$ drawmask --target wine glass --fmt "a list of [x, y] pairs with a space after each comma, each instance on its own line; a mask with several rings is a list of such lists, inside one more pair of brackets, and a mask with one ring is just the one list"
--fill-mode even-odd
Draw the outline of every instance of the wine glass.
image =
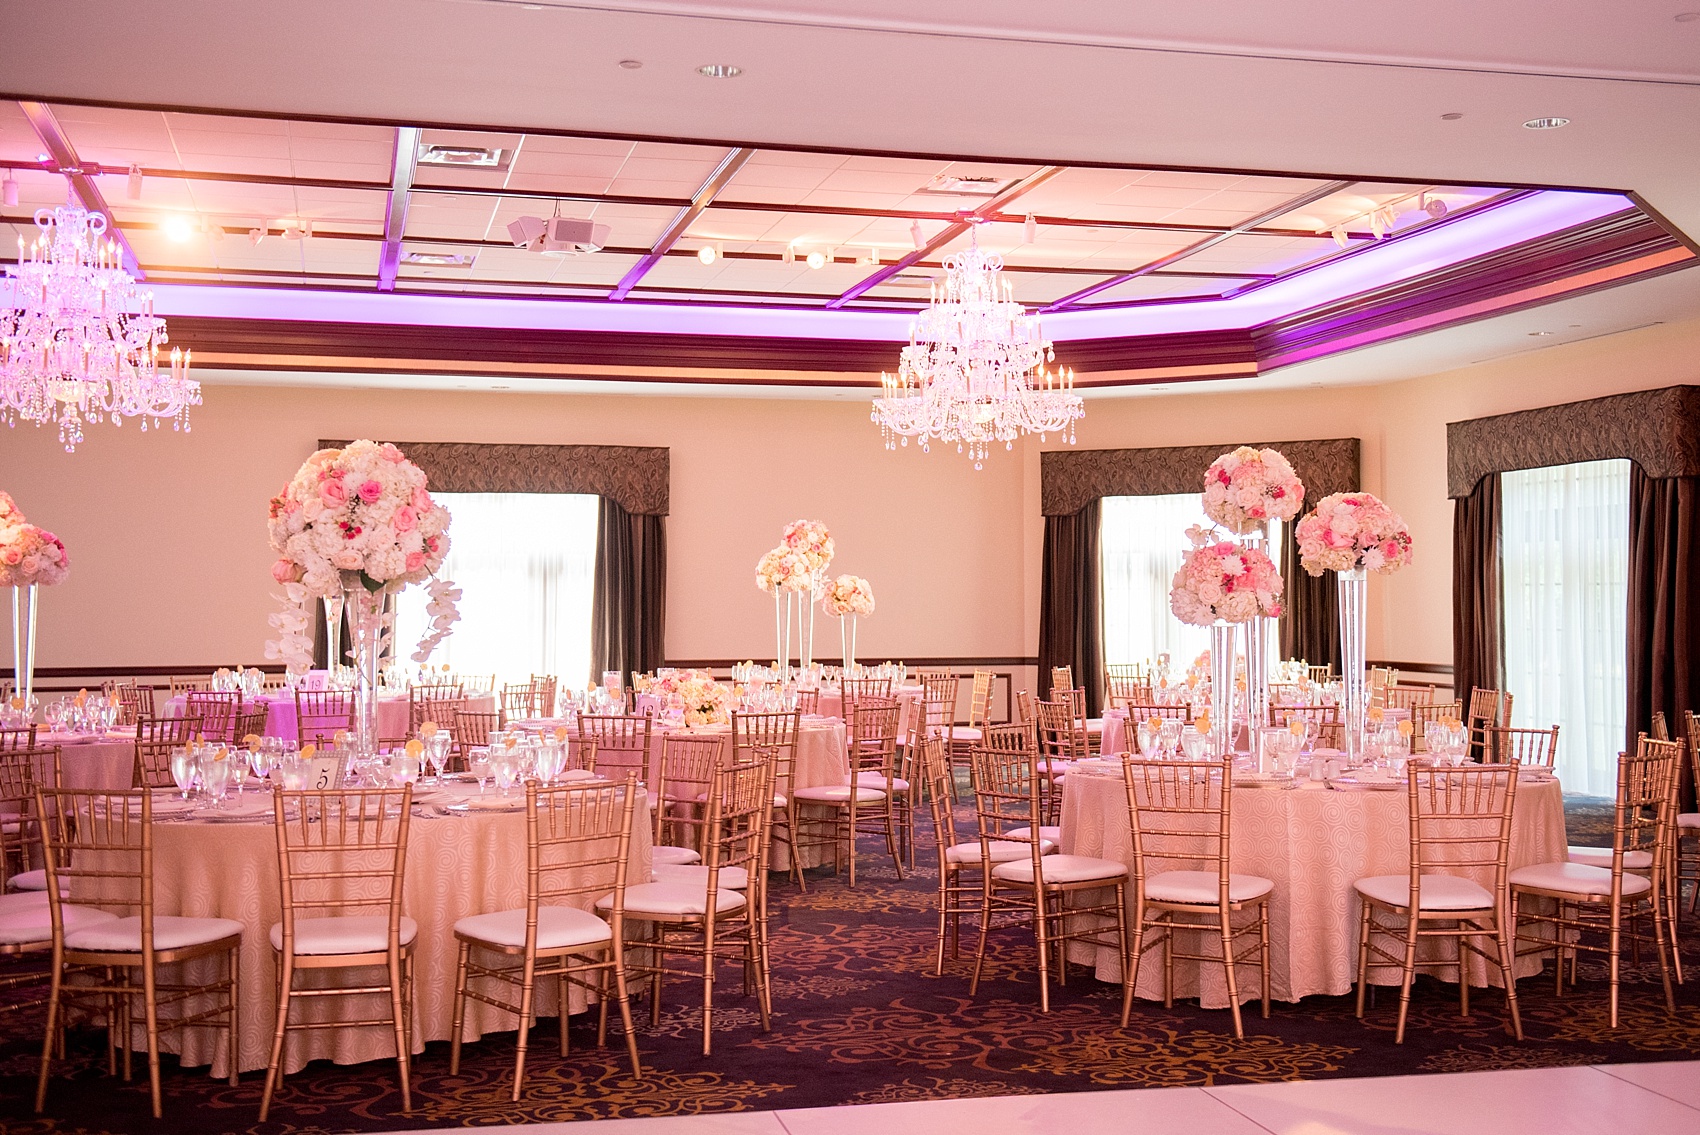
[[1182, 721], [1174, 718], [1164, 718], [1159, 728], [1159, 745], [1160, 755], [1166, 755], [1172, 758], [1176, 753], [1184, 734]]
[[169, 766], [171, 775], [181, 795], [181, 799], [186, 802], [194, 785], [197, 773], [196, 758], [187, 748], [173, 750], [170, 757]]
[[491, 765], [494, 781], [500, 796], [507, 797], [520, 772], [520, 763], [516, 754], [512, 749], [492, 758]]
[[426, 741], [426, 758], [432, 772], [431, 780], [432, 784], [440, 784], [452, 738], [446, 733], [439, 731]]
[[1425, 721], [1424, 728], [1425, 749], [1431, 754], [1438, 756], [1444, 754], [1446, 743], [1446, 727], [1443, 722], [1435, 720]]
[[489, 748], [476, 748], [470, 751], [469, 760], [469, 767], [472, 774], [478, 783], [480, 796], [484, 793], [486, 784], [492, 774], [492, 756]]
[[233, 754], [229, 764], [229, 779], [236, 788], [239, 802], [243, 795], [245, 782], [250, 774], [250, 763], [253, 750], [243, 753]]

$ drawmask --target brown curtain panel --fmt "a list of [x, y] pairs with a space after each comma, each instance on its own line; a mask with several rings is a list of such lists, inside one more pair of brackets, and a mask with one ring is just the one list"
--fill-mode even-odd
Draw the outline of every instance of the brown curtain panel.
[[[1685, 710], [1700, 710], [1700, 609], [1700, 560], [1694, 543], [1700, 532], [1700, 477], [1651, 478], [1636, 464], [1631, 465], [1627, 644], [1627, 749], [1632, 749], [1637, 734], [1648, 730], [1654, 711], [1664, 710], [1674, 736], [1680, 737]], [[1694, 810], [1695, 792], [1689, 760], [1678, 763], [1684, 812]]]
[[1337, 574], [1331, 570], [1313, 578], [1301, 566], [1297, 543], [1293, 536], [1293, 523], [1281, 526], [1280, 568], [1284, 582], [1283, 613], [1278, 621], [1281, 657], [1302, 660], [1314, 665], [1331, 664], [1336, 675], [1343, 669], [1339, 627]]
[[1088, 716], [1098, 716], [1103, 700], [1103, 664], [1101, 636], [1100, 531], [1101, 502], [1096, 498], [1073, 514], [1045, 516], [1039, 652], [1039, 696], [1049, 697], [1049, 677], [1052, 666], [1072, 665], [1075, 684], [1085, 689]]
[[619, 670], [626, 674], [653, 670], [664, 662], [663, 628], [664, 624], [665, 572], [664, 517], [657, 515], [632, 515], [606, 495], [599, 501], [598, 542], [593, 578], [591, 663], [594, 681], [606, 670]]
[[1456, 500], [1454, 520], [1453, 590], [1454, 680], [1458, 696], [1466, 702], [1473, 687], [1503, 689], [1504, 629], [1501, 560], [1501, 478], [1497, 472], [1483, 476], [1470, 493]]

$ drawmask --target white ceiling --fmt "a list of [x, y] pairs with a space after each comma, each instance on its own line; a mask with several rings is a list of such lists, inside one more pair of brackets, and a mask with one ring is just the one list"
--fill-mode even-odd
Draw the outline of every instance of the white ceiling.
[[[1700, 0], [1432, 0], [1428, 3], [1098, 0], [1039, 5], [1021, 0], [746, 0], [745, 4], [472, 0], [82, 0], [43, 17], [40, 3], [0, 0], [0, 93], [260, 112], [545, 129], [1040, 161], [1096, 161], [1360, 177], [1401, 177], [1468, 185], [1532, 183], [1631, 190], [1691, 236], [1700, 235], [1700, 20], [1677, 21]], [[1566, 302], [1601, 334], [1646, 321], [1618, 290]], [[1700, 293], [1685, 283], [1666, 293], [1671, 319], [1700, 317]], [[739, 64], [746, 74], [734, 80], [705, 80], [694, 69], [709, 62]], [[1525, 131], [1520, 123], [1540, 115], [1571, 118], [1563, 130]]]

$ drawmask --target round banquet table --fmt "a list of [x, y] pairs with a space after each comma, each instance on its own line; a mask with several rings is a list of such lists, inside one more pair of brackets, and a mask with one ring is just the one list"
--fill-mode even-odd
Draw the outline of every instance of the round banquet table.
[[[457, 948], [451, 927], [462, 917], [524, 906], [527, 850], [523, 804], [517, 810], [452, 812], [417, 807], [410, 827], [402, 912], [420, 924], [414, 957], [413, 1052], [422, 1052], [425, 1042], [451, 1039]], [[154, 828], [156, 914], [230, 918], [244, 925], [240, 956], [239, 1070], [247, 1072], [266, 1068], [275, 1021], [277, 972], [267, 934], [281, 918], [276, 833], [268, 815], [252, 823], [156, 818]], [[342, 1065], [395, 1057], [392, 1032], [385, 1026], [292, 1031], [285, 1046], [286, 1072], [296, 1072], [312, 1059], [330, 1059]], [[204, 1028], [163, 1035], [162, 1048], [178, 1054], [185, 1066], [210, 1065], [214, 1077], [228, 1075], [220, 1033]], [[291, 1010], [293, 1020], [367, 1019], [388, 1014], [384, 996], [304, 999]], [[629, 883], [648, 881], [651, 868], [649, 809], [645, 799], [638, 800], [630, 852]], [[513, 1030], [514, 1017], [482, 1003], [469, 1000], [462, 1040], [475, 1041], [486, 1032]], [[555, 982], [538, 983], [539, 1015], [555, 1015]], [[191, 963], [204, 968], [196, 976], [217, 974], [219, 961]], [[583, 994], [571, 993], [573, 1011], [584, 1008]], [[333, 974], [335, 982], [350, 984], [349, 970]]]
[[[1128, 727], [1128, 710], [1112, 710], [1104, 713], [1101, 752], [1107, 756], [1135, 750]], [[1408, 720], [1411, 714], [1408, 709], [1390, 707], [1384, 711], [1386, 721]], [[1310, 708], [1295, 706], [1274, 706], [1274, 712], [1278, 715], [1285, 709]], [[1243, 722], [1240, 727], [1243, 737]]]
[[[1361, 877], [1407, 873], [1409, 861], [1408, 795], [1404, 790], [1341, 791], [1308, 782], [1289, 790], [1235, 789], [1231, 805], [1231, 866], [1234, 871], [1271, 879], [1275, 885], [1269, 901], [1272, 996], [1294, 1002], [1309, 995], [1342, 995], [1354, 989], [1360, 909], [1352, 883]], [[1133, 863], [1125, 785], [1117, 768], [1084, 769], [1077, 765], [1064, 783], [1062, 852]], [[1561, 785], [1556, 779], [1518, 784], [1509, 852], [1509, 869], [1567, 858]], [[1176, 960], [1174, 996], [1200, 998], [1204, 1008], [1227, 1007], [1227, 994], [1221, 966]], [[1120, 982], [1120, 962], [1114, 950], [1077, 943], [1070, 947], [1070, 960], [1093, 965], [1100, 980]], [[1136, 992], [1142, 999], [1162, 999], [1161, 951], [1155, 948], [1142, 958]], [[1498, 984], [1498, 976], [1480, 958], [1468, 958], [1471, 985]], [[1256, 967], [1240, 966], [1239, 987], [1242, 1001], [1256, 998]], [[1371, 982], [1398, 984], [1398, 970], [1371, 967]], [[1540, 957], [1518, 961], [1514, 972], [1521, 978], [1540, 972]], [[1419, 959], [1451, 946], [1431, 941], [1419, 944]], [[1456, 965], [1423, 969], [1456, 981]], [[1492, 887], [1492, 871], [1470, 873], [1484, 886]]]
[[[36, 742], [38, 747], [60, 746], [63, 787], [76, 789], [123, 790], [132, 787], [135, 747], [135, 728], [131, 727], [98, 734], [80, 734], [38, 731]], [[37, 770], [45, 776], [47, 769]]]
[[[262, 694], [251, 700], [252, 704], [265, 706], [267, 712], [265, 735], [296, 740], [296, 705], [292, 693], [275, 694]], [[401, 738], [409, 735], [409, 699], [405, 693], [379, 695], [377, 711], [377, 727], [379, 738]], [[472, 693], [464, 696], [465, 709], [475, 712], [495, 712], [497, 705], [496, 695], [492, 693]], [[181, 716], [186, 702], [185, 696], [179, 695], [165, 702], [164, 715], [172, 717]]]
[[[924, 700], [925, 687], [917, 685], [895, 687], [892, 695], [899, 700], [900, 710], [898, 737], [902, 740], [907, 737], [913, 725], [916, 707]], [[841, 687], [828, 688], [824, 687], [818, 692], [817, 709], [821, 715], [842, 719], [844, 715]], [[948, 707], [954, 716], [955, 707]]]

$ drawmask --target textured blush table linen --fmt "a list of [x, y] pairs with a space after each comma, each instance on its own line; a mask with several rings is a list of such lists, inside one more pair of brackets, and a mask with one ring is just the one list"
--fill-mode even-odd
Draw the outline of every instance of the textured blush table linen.
[[[1285, 790], [1235, 788], [1232, 799], [1231, 870], [1270, 879], [1275, 884], [1269, 901], [1272, 997], [1293, 1002], [1310, 995], [1342, 995], [1354, 989], [1360, 908], [1352, 883], [1367, 876], [1407, 873], [1409, 866], [1408, 793], [1404, 790], [1342, 791], [1308, 786]], [[1133, 863], [1125, 790], [1119, 769], [1083, 770], [1076, 766], [1064, 784], [1062, 852]], [[1567, 859], [1561, 785], [1556, 781], [1519, 783], [1514, 808], [1508, 868]], [[1225, 1008], [1228, 1002], [1222, 967], [1177, 960], [1174, 993], [1179, 999], [1200, 997], [1205, 1008]], [[1070, 948], [1070, 960], [1094, 965], [1101, 981], [1120, 982], [1120, 963], [1114, 951], [1078, 944]], [[1161, 948], [1147, 952], [1140, 965], [1137, 993], [1142, 999], [1162, 999]], [[1240, 966], [1238, 978], [1241, 1001], [1255, 998], [1258, 986], [1255, 966]], [[1468, 961], [1471, 985], [1500, 984], [1479, 958]], [[1370, 968], [1371, 983], [1398, 984], [1398, 970]], [[1541, 958], [1529, 957], [1517, 964], [1516, 975], [1524, 977], [1540, 972]], [[1425, 969], [1456, 981], [1455, 965]], [[1471, 875], [1490, 889], [1492, 871]], [[1430, 956], [1434, 942], [1419, 944], [1419, 959]], [[1195, 951], [1200, 937], [1182, 948]], [[1131, 933], [1132, 886], [1128, 892]]]
[[[252, 704], [265, 706], [267, 710], [265, 734], [294, 741], [296, 737], [296, 706], [292, 693], [263, 694], [252, 700]], [[378, 737], [383, 738], [401, 738], [409, 735], [409, 700], [406, 694], [388, 694], [379, 696], [377, 711]], [[464, 696], [465, 708], [473, 712], [495, 712], [498, 703], [494, 693], [474, 693]], [[174, 717], [182, 715], [187, 700], [180, 694], [165, 703], [164, 715]], [[446, 726], [453, 722], [439, 722]]]
[[80, 734], [38, 731], [36, 743], [38, 748], [60, 746], [63, 787], [76, 789], [123, 790], [132, 787], [135, 747], [135, 731], [133, 727], [127, 730], [115, 730], [102, 734]]
[[[451, 1039], [457, 954], [452, 925], [463, 917], [525, 906], [527, 847], [523, 807], [509, 811], [474, 811], [427, 818], [416, 811], [410, 826], [402, 913], [420, 924], [414, 959], [413, 1052], [422, 1052], [425, 1042]], [[154, 827], [156, 914], [230, 918], [244, 925], [240, 955], [240, 1071], [265, 1069], [275, 1022], [277, 969], [267, 934], [281, 918], [276, 836], [273, 823], [156, 819]], [[395, 1058], [393, 1034], [385, 1027], [292, 1031], [286, 1043], [286, 1071], [296, 1072], [312, 1059], [331, 1059], [340, 1065]], [[187, 1066], [209, 1065], [215, 1078], [228, 1074], [220, 1033], [202, 1028], [166, 1034], [161, 1043]], [[387, 998], [369, 996], [302, 1000], [292, 1009], [292, 1020], [356, 1020], [387, 1016]], [[630, 852], [629, 884], [649, 881], [651, 866], [650, 815], [646, 799], [638, 799]], [[475, 1041], [486, 1032], [514, 1030], [514, 1017], [473, 1000], [468, 1005], [462, 1040]], [[538, 983], [539, 1015], [555, 1015], [555, 982]], [[216, 974], [216, 963], [200, 962], [198, 975]], [[571, 994], [574, 1011], [584, 1007], [583, 993]], [[351, 984], [350, 971], [342, 971], [335, 983]]]
[[[917, 685], [895, 687], [892, 695], [898, 699], [900, 707], [899, 739], [906, 739], [913, 726], [916, 708], [924, 699], [925, 687]], [[821, 715], [842, 719], [844, 714], [841, 688], [822, 688], [819, 693], [817, 704], [818, 711]], [[947, 707], [954, 716], [955, 707]]]

